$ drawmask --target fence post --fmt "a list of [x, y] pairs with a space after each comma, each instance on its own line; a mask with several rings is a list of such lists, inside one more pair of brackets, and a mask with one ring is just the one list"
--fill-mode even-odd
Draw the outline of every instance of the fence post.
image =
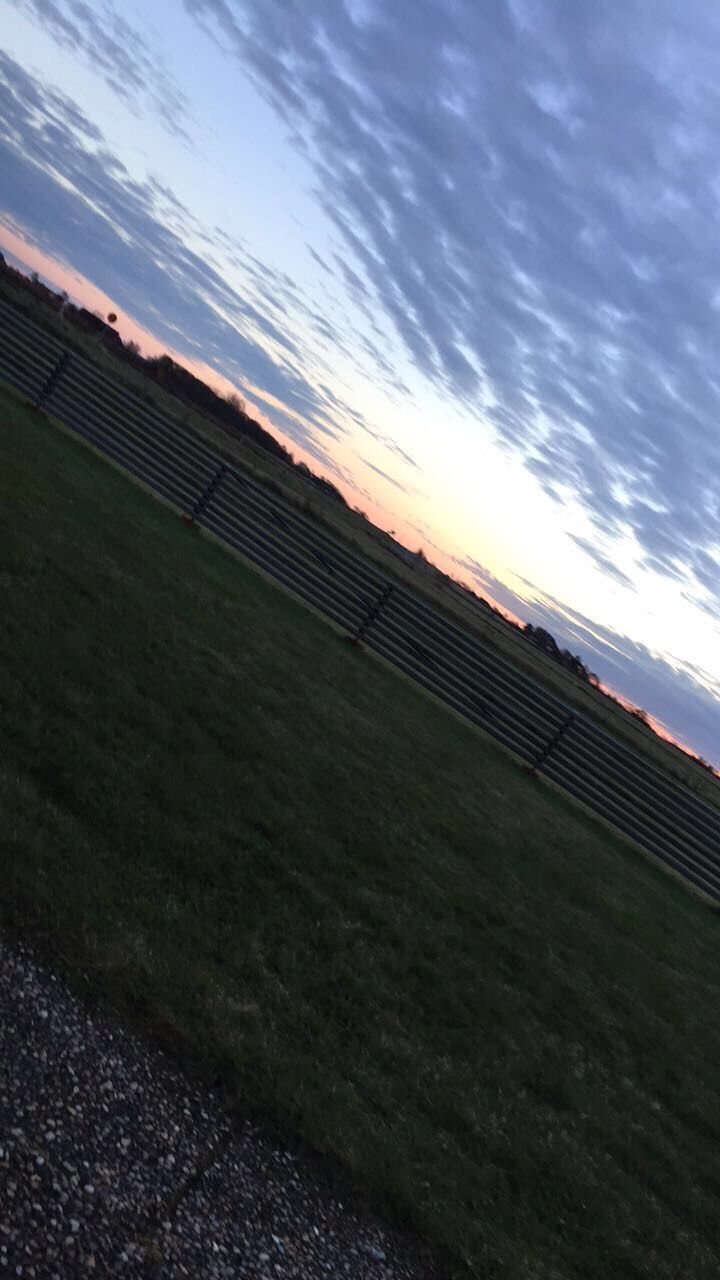
[[181, 517], [184, 523], [196, 530], [199, 526], [200, 516], [204, 513], [228, 469], [227, 465], [222, 463], [207, 483], [190, 513], [183, 513]]
[[50, 372], [35, 401], [35, 407], [42, 410], [56, 388], [60, 379], [66, 371], [69, 364], [71, 356], [69, 351], [63, 351], [57, 362]]
[[575, 712], [570, 712], [566, 718], [561, 724], [545, 745], [540, 751], [537, 757], [528, 767], [529, 773], [536, 775], [549, 758], [553, 751], [555, 751], [565, 734], [575, 720]]
[[349, 643], [357, 647], [361, 647], [363, 641], [371, 625], [377, 618], [382, 610], [386, 605], [394, 590], [394, 584], [387, 584], [376, 599], [370, 606], [365, 616], [362, 620], [354, 634], [346, 637]]

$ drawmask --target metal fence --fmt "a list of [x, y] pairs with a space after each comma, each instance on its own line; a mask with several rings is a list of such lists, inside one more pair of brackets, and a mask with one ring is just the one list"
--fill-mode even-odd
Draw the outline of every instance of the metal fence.
[[543, 774], [715, 900], [720, 900], [720, 812], [548, 691], [420, 595], [393, 580], [365, 558], [246, 473], [237, 470], [122, 383], [63, 345], [14, 309], [0, 302], [0, 376], [174, 505], [193, 523], [203, 526], [345, 629], [350, 637], [375, 651], [461, 715], [508, 747], [537, 772]]

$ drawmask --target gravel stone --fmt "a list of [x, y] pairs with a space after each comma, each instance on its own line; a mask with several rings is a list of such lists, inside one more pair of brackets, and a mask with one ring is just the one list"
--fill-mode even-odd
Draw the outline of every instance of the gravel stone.
[[255, 1123], [233, 1121], [212, 1092], [187, 1079], [165, 1054], [150, 1049], [109, 1020], [88, 1011], [24, 946], [0, 942], [0, 1274], [59, 1280], [92, 1275], [163, 1280], [197, 1277], [214, 1280], [350, 1277], [359, 1280], [431, 1280], [442, 1273], [424, 1248], [338, 1197], [324, 1168], [309, 1154], [296, 1155]]

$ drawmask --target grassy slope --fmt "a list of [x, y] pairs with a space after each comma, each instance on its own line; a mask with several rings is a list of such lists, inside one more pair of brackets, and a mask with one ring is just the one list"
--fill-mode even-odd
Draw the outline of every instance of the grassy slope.
[[31, 934], [128, 1018], [196, 1055], [207, 1073], [222, 1072], [243, 1106], [260, 1107], [345, 1163], [361, 1184], [467, 1262], [478, 1275], [529, 1277], [715, 1277], [720, 1246], [718, 1144], [720, 1138], [717, 917], [583, 815], [527, 777], [494, 748], [211, 543], [189, 536], [175, 516], [56, 429], [3, 396], [0, 420], [0, 797], [3, 852], [0, 921]]
[[49, 330], [60, 340], [72, 345], [111, 375], [118, 378], [209, 444], [233, 464], [250, 471], [376, 562], [383, 570], [429, 598], [551, 690], [611, 730], [710, 802], [720, 806], [720, 783], [603, 694], [565, 670], [483, 606], [474, 602], [429, 565], [423, 572], [402, 562], [390, 551], [393, 541], [380, 529], [351, 510], [321, 494], [311, 482], [252, 443], [227, 432], [116, 357], [93, 338], [60, 317], [24, 291], [0, 277], [0, 297], [24, 310], [29, 317]]

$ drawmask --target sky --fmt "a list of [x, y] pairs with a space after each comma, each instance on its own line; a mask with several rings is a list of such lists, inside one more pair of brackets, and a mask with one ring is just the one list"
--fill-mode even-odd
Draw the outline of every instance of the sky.
[[117, 311], [121, 335], [137, 338], [146, 353], [167, 349], [227, 390], [235, 387], [264, 425], [378, 523], [522, 620], [545, 626], [620, 695], [646, 708], [675, 738], [720, 766], [720, 260], [720, 8], [695, 0], [624, 0], [620, 22], [617, 1], [467, 0], [244, 0], [0, 0], [0, 249], [87, 304]]

